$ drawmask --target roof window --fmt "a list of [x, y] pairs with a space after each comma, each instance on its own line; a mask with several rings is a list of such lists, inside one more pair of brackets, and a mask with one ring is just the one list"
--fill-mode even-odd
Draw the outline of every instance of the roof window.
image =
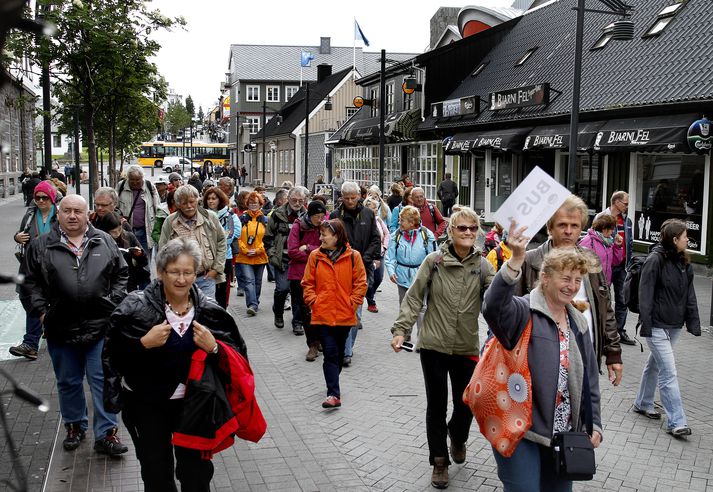
[[486, 61], [482, 63], [472, 72], [471, 77], [475, 77], [479, 75], [485, 68], [489, 63], [489, 61]]
[[611, 23], [602, 29], [602, 34], [595, 43], [589, 50], [595, 50], [604, 48], [613, 38], [614, 23]]
[[516, 63], [515, 66], [522, 66], [531, 56], [538, 48], [539, 47], [535, 47], [531, 48], [526, 52], [523, 55]]
[[676, 15], [682, 8], [686, 0], [682, 0], [678, 2], [663, 8], [659, 13], [655, 22], [646, 32], [642, 37], [650, 37], [659, 35], [672, 21]]

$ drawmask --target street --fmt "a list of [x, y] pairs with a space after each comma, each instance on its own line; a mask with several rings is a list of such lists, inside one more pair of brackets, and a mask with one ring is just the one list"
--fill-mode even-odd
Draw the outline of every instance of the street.
[[[425, 424], [425, 394], [420, 364], [416, 353], [394, 353], [389, 346], [391, 324], [397, 315], [398, 294], [395, 285], [386, 280], [377, 296], [379, 313], [363, 312], [363, 328], [356, 342], [352, 365], [342, 371], [342, 408], [324, 411], [320, 405], [326, 394], [321, 361], [305, 362], [306, 338], [294, 336], [289, 328], [289, 312], [285, 313], [287, 329], [274, 328], [271, 309], [273, 286], [264, 278], [260, 310], [255, 317], [247, 318], [244, 298], [231, 297], [230, 309], [246, 341], [256, 383], [258, 401], [268, 423], [266, 436], [257, 444], [240, 441], [214, 458], [215, 472], [213, 491], [305, 490], [431, 490]], [[598, 471], [593, 482], [576, 483], [574, 490], [713, 491], [713, 392], [710, 388], [708, 370], [713, 352], [713, 337], [707, 330], [698, 339], [684, 333], [675, 351], [684, 406], [693, 434], [687, 439], [675, 439], [665, 433], [665, 420], [649, 420], [630, 411], [648, 349], [623, 345], [624, 379], [621, 386], [613, 388], [605, 376], [600, 377], [604, 440], [597, 452]], [[0, 289], [0, 367], [50, 401], [51, 409], [46, 415], [13, 397], [3, 394], [9, 425], [33, 491], [107, 490], [124, 491], [143, 490], [140, 471], [128, 433], [120, 429], [120, 435], [131, 451], [117, 460], [94, 453], [90, 434], [75, 452], [63, 451], [61, 443], [65, 433], [60, 423], [53, 371], [44, 345], [36, 362], [9, 356], [7, 347], [20, 341], [24, 327], [24, 316], [12, 286], [2, 285]], [[464, 465], [450, 465], [450, 490], [501, 490], [491, 449], [473, 422], [468, 443], [468, 455]], [[24, 211], [21, 200], [13, 199], [0, 205], [0, 272], [7, 274], [18, 271], [12, 238]], [[695, 278], [702, 326], [708, 326], [712, 280], [699, 276]], [[7, 442], [0, 444], [0, 479], [13, 479]], [[629, 314], [627, 331], [633, 336], [636, 316]], [[0, 388], [10, 390], [6, 381], [2, 380]]]

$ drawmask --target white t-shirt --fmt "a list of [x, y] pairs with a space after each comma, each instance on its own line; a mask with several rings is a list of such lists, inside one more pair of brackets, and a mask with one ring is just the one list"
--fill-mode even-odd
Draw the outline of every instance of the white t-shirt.
[[582, 313], [587, 321], [587, 323], [589, 330], [589, 335], [592, 342], [594, 345], [593, 325], [592, 304], [588, 298], [585, 286], [585, 280], [583, 279], [579, 290], [573, 299], [576, 301], [581, 301], [585, 302], [589, 305], [589, 309], [586, 310]]

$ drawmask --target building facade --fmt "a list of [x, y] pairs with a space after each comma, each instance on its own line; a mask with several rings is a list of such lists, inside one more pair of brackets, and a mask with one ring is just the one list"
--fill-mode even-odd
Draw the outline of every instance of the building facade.
[[0, 197], [4, 198], [21, 192], [21, 184], [18, 178], [25, 168], [35, 170], [35, 154], [34, 121], [33, 114], [36, 96], [30, 88], [9, 74], [10, 82], [0, 87]]

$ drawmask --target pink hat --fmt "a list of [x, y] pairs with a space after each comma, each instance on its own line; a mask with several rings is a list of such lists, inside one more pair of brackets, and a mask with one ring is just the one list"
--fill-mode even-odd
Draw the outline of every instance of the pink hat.
[[57, 193], [55, 188], [50, 181], [45, 180], [36, 185], [33, 192], [33, 198], [39, 192], [43, 192], [48, 196], [53, 204], [55, 204], [56, 198], [56, 193]]

